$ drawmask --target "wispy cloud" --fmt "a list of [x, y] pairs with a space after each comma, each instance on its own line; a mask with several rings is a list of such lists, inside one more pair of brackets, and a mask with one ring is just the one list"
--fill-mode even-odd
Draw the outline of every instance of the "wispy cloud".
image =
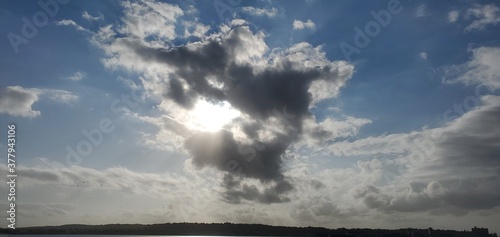
[[274, 17], [277, 15], [278, 11], [276, 8], [272, 7], [271, 9], [259, 8], [248, 6], [242, 8], [242, 11], [251, 15], [260, 16]]
[[426, 14], [427, 6], [424, 4], [418, 6], [415, 12], [415, 16], [418, 17], [422, 17], [426, 16]]
[[82, 18], [89, 21], [97, 21], [104, 20], [104, 15], [102, 13], [98, 13], [98, 16], [94, 16], [85, 11], [83, 12], [82, 13]]
[[494, 4], [482, 5], [484, 6], [476, 5], [475, 7], [471, 8], [466, 11], [466, 17], [471, 17], [475, 19], [472, 23], [465, 28], [465, 31], [479, 31], [484, 29], [490, 25], [497, 25], [500, 21], [500, 8]]
[[76, 72], [72, 75], [64, 78], [64, 79], [74, 81], [79, 81], [85, 78], [86, 77], [86, 73], [81, 71], [78, 71]]
[[90, 33], [91, 31], [77, 24], [75, 21], [67, 19], [66, 19], [59, 21], [55, 22], [56, 25], [61, 26], [71, 26], [78, 30], [78, 31], [82, 31], [85, 32]]

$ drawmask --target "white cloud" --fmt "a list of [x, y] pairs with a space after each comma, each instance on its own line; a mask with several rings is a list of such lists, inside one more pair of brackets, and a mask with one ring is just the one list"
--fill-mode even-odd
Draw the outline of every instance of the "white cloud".
[[151, 1], [130, 2], [126, 1], [121, 3], [125, 9], [123, 19], [124, 25], [119, 29], [120, 33], [127, 34], [144, 40], [149, 37], [154, 36], [159, 37], [158, 41], [165, 40], [172, 40], [177, 36], [175, 30], [175, 24], [180, 16], [184, 15], [183, 10], [176, 5], [173, 5], [166, 3]]
[[141, 87], [134, 82], [133, 80], [119, 76], [117, 79], [120, 83], [121, 82], [130, 89], [135, 91], [136, 90], [141, 90]]
[[485, 5], [482, 6], [478, 5], [466, 11], [466, 17], [470, 18], [471, 17], [475, 18], [470, 25], [465, 28], [465, 31], [479, 31], [484, 29], [490, 25], [497, 25], [500, 21], [500, 8], [493, 4]]
[[65, 79], [73, 81], [79, 81], [85, 78], [86, 77], [86, 73], [81, 71], [79, 71], [75, 72], [73, 75], [66, 77], [65, 78]]
[[192, 36], [196, 37], [201, 38], [206, 35], [209, 29], [210, 31], [210, 26], [205, 25], [201, 23], [194, 21], [196, 22], [188, 21], [184, 21], [183, 24], [185, 26], [184, 33], [184, 37], [186, 38]]
[[419, 55], [420, 58], [424, 60], [427, 60], [427, 53], [425, 52], [420, 52]]
[[101, 13], [98, 14], [98, 16], [93, 16], [87, 12], [85, 11], [83, 12], [82, 13], [82, 18], [86, 19], [84, 20], [93, 21], [99, 21], [104, 19], [104, 15]]
[[340, 119], [328, 118], [320, 122], [316, 122], [314, 117], [309, 118], [305, 120], [303, 128], [304, 132], [303, 132], [301, 141], [295, 144], [299, 147], [303, 145], [310, 147], [313, 151], [317, 149], [322, 150], [323, 147], [336, 141], [351, 138], [357, 135], [361, 127], [365, 125], [369, 124], [373, 121], [367, 119], [351, 117], [352, 116], [348, 116], [340, 121]]
[[293, 29], [297, 30], [308, 29], [315, 29], [316, 27], [315, 23], [310, 20], [308, 20], [304, 22], [300, 20], [294, 20], [293, 23]]
[[0, 88], [0, 113], [4, 113], [8, 114], [12, 116], [16, 116], [32, 118], [39, 116], [41, 112], [32, 109], [32, 105], [39, 100], [40, 97], [45, 96], [54, 101], [67, 104], [72, 103], [78, 100], [78, 96], [75, 95], [70, 92], [64, 90], [50, 89], [26, 88], [19, 86], [7, 86], [9, 87]]
[[479, 47], [472, 50], [472, 59], [464, 64], [451, 66], [446, 68], [446, 74], [443, 80], [446, 83], [462, 83], [467, 85], [480, 84], [494, 88], [500, 88], [500, 67], [498, 67], [498, 63], [500, 60], [500, 48], [496, 47]]
[[91, 31], [79, 25], [75, 22], [73, 20], [66, 19], [59, 21], [55, 22], [56, 25], [61, 26], [71, 26], [78, 30], [78, 31], [82, 31], [85, 32], [90, 33]]
[[[37, 195], [37, 203], [20, 202], [19, 206], [25, 206], [27, 211], [18, 213], [24, 220], [22, 226], [37, 225], [55, 225], [81, 223], [83, 218], [84, 223], [89, 223], [89, 217], [85, 218], [80, 217], [92, 215], [96, 218], [90, 218], [92, 224], [115, 223], [141, 223], [148, 224], [160, 222], [181, 222], [185, 221], [198, 222], [206, 222], [214, 218], [206, 218], [221, 205], [217, 198], [217, 190], [213, 189], [209, 184], [218, 178], [209, 173], [203, 172], [191, 173], [186, 166], [183, 175], [172, 173], [142, 173], [119, 167], [100, 170], [76, 166], [69, 167], [56, 163], [51, 164], [43, 164], [33, 167], [17, 166], [17, 174], [23, 177], [24, 191], [26, 195]], [[7, 169], [6, 165], [0, 165], [0, 172], [5, 173]], [[160, 212], [140, 211], [135, 209], [155, 210]], [[5, 184], [0, 184], [0, 187], [5, 188]]]
[[31, 89], [26, 89], [19, 86], [7, 86], [9, 87], [0, 88], [0, 113], [4, 113], [8, 114], [12, 116], [16, 116], [32, 118], [36, 117], [40, 115], [40, 111], [33, 110], [32, 107], [33, 104], [38, 101], [39, 97], [38, 98], [39, 93], [35, 90]]
[[42, 94], [46, 95], [52, 100], [56, 102], [67, 104], [70, 104], [76, 102], [79, 98], [78, 96], [68, 91], [63, 90], [51, 89], [43, 89], [42, 92]]
[[455, 10], [451, 11], [448, 14], [448, 21], [452, 23], [454, 22], [458, 22], [457, 21], [459, 17], [459, 11]]
[[242, 7], [242, 11], [247, 13], [251, 15], [260, 16], [266, 16], [270, 18], [276, 16], [278, 12], [276, 8], [272, 7], [274, 8], [269, 9], [252, 7], [253, 6]]

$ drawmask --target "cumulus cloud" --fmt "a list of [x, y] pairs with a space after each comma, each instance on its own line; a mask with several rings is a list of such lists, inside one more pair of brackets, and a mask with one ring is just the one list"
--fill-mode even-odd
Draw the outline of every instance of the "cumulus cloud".
[[[343, 61], [329, 61], [321, 47], [314, 47], [304, 41], [286, 49], [268, 49], [263, 32], [253, 32], [245, 21], [240, 19], [233, 20], [229, 25], [222, 25], [218, 31], [185, 45], [159, 44], [148, 40], [151, 35], [172, 39], [177, 37], [173, 29], [169, 34], [168, 25], [174, 25], [175, 17], [183, 14], [181, 9], [173, 5], [151, 2], [131, 3], [125, 2], [124, 26], [118, 30], [122, 35], [116, 38], [113, 33], [107, 33], [108, 37], [100, 37], [98, 32], [92, 40], [109, 55], [103, 61], [106, 66], [112, 68], [119, 67], [142, 73], [141, 81], [146, 93], [160, 101], [159, 108], [171, 117], [160, 123], [147, 119], [163, 130], [173, 130], [169, 122], [189, 120], [190, 113], [201, 100], [217, 105], [225, 102], [241, 114], [221, 130], [215, 132], [199, 131], [182, 123], [182, 133], [175, 132], [177, 139], [166, 139], [177, 148], [179, 139], [183, 141], [181, 148], [189, 154], [196, 168], [212, 167], [224, 173], [232, 182], [221, 184], [225, 189], [223, 196], [227, 202], [238, 202], [243, 200], [270, 203], [290, 200], [282, 195], [292, 190], [293, 186], [282, 173], [282, 156], [288, 147], [298, 140], [303, 128], [304, 120], [311, 117], [310, 106], [324, 99], [335, 97], [353, 73], [353, 66]], [[166, 137], [170, 132], [159, 132], [148, 139], [151, 145], [161, 146], [163, 142], [153, 141], [159, 136]], [[152, 13], [146, 9], [152, 4], [160, 4], [163, 11]], [[140, 22], [158, 17], [163, 27]], [[138, 12], [144, 12], [155, 15], [134, 20]], [[257, 180], [258, 186], [246, 184], [247, 180]], [[313, 22], [307, 23], [302, 27], [310, 27]]]
[[187, 38], [193, 36], [199, 38], [201, 38], [206, 35], [209, 29], [210, 31], [210, 26], [205, 25], [201, 23], [194, 21], [187, 21], [183, 22], [183, 24], [185, 27], [184, 31], [184, 35], [183, 37]]
[[293, 23], [293, 29], [297, 30], [308, 29], [315, 29], [316, 27], [315, 23], [310, 20], [304, 21], [306, 22], [299, 20], [294, 20]]
[[32, 107], [33, 104], [38, 101], [39, 97], [38, 98], [39, 93], [35, 90], [30, 89], [26, 89], [19, 86], [7, 86], [9, 87], [0, 88], [0, 112], [8, 114], [12, 116], [16, 116], [32, 118], [36, 117], [40, 115], [40, 111], [33, 110]]
[[33, 104], [38, 101], [41, 96], [47, 96], [48, 98], [57, 102], [64, 103], [68, 104], [76, 101], [79, 97], [69, 92], [64, 90], [50, 89], [24, 88], [19, 86], [7, 86], [9, 87], [0, 88], [0, 113], [4, 113], [8, 114], [12, 116], [16, 116], [32, 118], [39, 116], [42, 112], [31, 109]]
[[330, 155], [336, 157], [380, 157], [366, 162], [358, 160], [358, 167], [362, 172], [352, 174], [360, 179], [348, 193], [367, 208], [386, 213], [417, 213], [426, 212], [431, 215], [467, 215], [486, 209], [490, 210], [499, 207], [500, 165], [500, 131], [496, 125], [500, 123], [500, 96], [490, 95], [499, 87], [498, 80], [500, 75], [493, 62], [498, 61], [498, 49], [490, 47], [479, 47], [472, 50], [472, 59], [464, 64], [447, 68], [447, 83], [463, 83], [467, 85], [478, 85], [475, 95], [464, 98], [465, 109], [457, 111], [453, 119], [449, 118], [453, 108], [444, 112], [443, 123], [440, 127], [428, 128], [407, 133], [383, 135], [337, 142], [326, 147]]
[[252, 7], [253, 6], [248, 6], [246, 7], [242, 7], [242, 11], [251, 15], [260, 16], [266, 16], [270, 18], [276, 16], [278, 12], [276, 8], [272, 7], [274, 8], [269, 9]]
[[183, 10], [176, 5], [173, 5], [166, 3], [151, 1], [146, 1], [132, 2], [126, 1], [121, 3], [124, 9], [123, 26], [119, 29], [120, 33], [126, 34], [136, 38], [144, 39], [148, 36], [153, 35], [157, 36], [159, 40], [173, 40], [177, 35], [175, 31], [175, 24], [180, 16], [184, 15]]

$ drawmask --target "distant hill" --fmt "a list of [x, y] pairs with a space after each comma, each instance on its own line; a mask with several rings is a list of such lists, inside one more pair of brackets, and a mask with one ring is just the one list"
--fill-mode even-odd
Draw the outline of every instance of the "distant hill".
[[397, 237], [410, 236], [414, 237], [441, 236], [451, 237], [455, 236], [464, 237], [497, 237], [496, 234], [488, 234], [480, 236], [476, 233], [465, 231], [421, 229], [403, 229], [395, 230], [373, 229], [330, 229], [319, 227], [295, 227], [273, 226], [258, 224], [209, 223], [166, 223], [164, 224], [153, 224], [149, 225], [133, 224], [82, 225], [71, 225], [15, 228], [15, 230], [9, 229], [0, 229], [0, 233], [11, 234], [100, 234], [105, 235], [109, 234], [118, 235], [200, 235], [223, 236], [317, 236], [368, 237]]

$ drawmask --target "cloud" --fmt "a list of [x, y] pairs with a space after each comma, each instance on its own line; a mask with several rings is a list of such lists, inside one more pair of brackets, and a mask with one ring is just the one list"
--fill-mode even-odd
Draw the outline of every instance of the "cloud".
[[426, 10], [427, 6], [424, 4], [420, 5], [419, 5], [416, 10], [415, 12], [415, 16], [418, 17], [422, 17], [426, 16]]
[[75, 72], [72, 76], [65, 77], [65, 79], [73, 81], [79, 81], [86, 77], [86, 73], [81, 71], [79, 71]]
[[315, 29], [316, 27], [315, 23], [310, 20], [308, 20], [305, 22], [304, 22], [300, 20], [294, 20], [293, 23], [293, 29], [295, 30], [310, 29]]
[[[287, 148], [299, 138], [303, 128], [303, 121], [311, 116], [308, 107], [322, 100], [335, 97], [340, 89], [353, 74], [353, 66], [343, 61], [329, 61], [321, 47], [314, 47], [304, 41], [289, 48], [270, 50], [265, 41], [265, 35], [261, 32], [253, 32], [245, 21], [240, 19], [232, 21], [229, 25], [222, 25], [218, 31], [192, 42], [180, 45], [151, 42], [149, 36], [163, 36], [167, 41], [178, 36], [173, 32], [166, 34], [164, 23], [174, 25], [175, 17], [183, 14], [179, 7], [161, 3], [163, 10], [160, 16], [145, 9], [156, 2], [138, 3], [125, 2], [124, 26], [118, 30], [122, 35], [107, 33], [108, 37], [100, 37], [100, 33], [94, 34], [93, 41], [108, 55], [102, 61], [108, 68], [121, 68], [140, 73], [142, 85], [149, 96], [158, 100], [160, 110], [168, 114], [169, 118], [160, 122], [154, 118], [146, 119], [159, 128], [159, 132], [153, 135], [144, 135], [152, 146], [179, 147], [178, 142], [183, 141], [181, 149], [188, 153], [195, 168], [213, 167], [239, 184], [230, 185], [222, 184], [225, 189], [223, 196], [227, 202], [253, 201], [266, 203], [288, 201], [284, 194], [292, 190], [293, 186], [282, 173], [282, 156]], [[182, 124], [181, 134], [168, 124], [180, 124], [175, 121], [188, 121], [191, 112], [201, 100], [216, 105], [226, 103], [241, 114], [221, 130], [214, 132], [200, 131]], [[132, 21], [136, 14], [145, 11], [162, 21], [162, 27], [151, 25], [138, 27], [148, 16]], [[158, 139], [169, 137], [173, 130], [176, 138]], [[249, 185], [247, 180], [255, 180], [257, 184]], [[304, 27], [310, 27], [312, 23], [305, 23]]]
[[69, 92], [64, 90], [50, 89], [24, 88], [19, 86], [7, 86], [9, 87], [0, 88], [0, 113], [5, 113], [14, 116], [33, 118], [40, 116], [41, 112], [32, 109], [32, 105], [39, 100], [40, 96], [48, 96], [48, 98], [57, 102], [64, 103], [68, 104], [76, 101], [79, 97]]
[[[283, 129], [272, 134], [264, 144], [265, 148], [261, 151], [256, 151], [258, 157], [250, 162], [245, 160], [246, 154], [240, 151], [233, 133], [223, 130], [217, 133], [195, 133], [185, 141], [185, 147], [193, 156], [193, 162], [199, 167], [209, 166], [239, 176], [259, 179], [264, 182], [283, 180], [280, 172], [281, 162], [281, 155], [302, 130], [302, 119], [311, 115], [308, 109], [313, 100], [308, 87], [313, 81], [320, 80], [336, 85], [330, 92], [338, 90], [338, 86], [343, 84], [349, 74], [340, 74], [338, 70], [344, 70], [339, 64], [326, 61], [322, 54], [314, 55], [316, 51], [307, 44], [297, 45], [283, 52], [271, 54], [272, 63], [252, 65], [251, 57], [259, 56], [267, 49], [258, 35], [253, 35], [247, 26], [237, 26], [222, 37], [222, 43], [210, 41], [195, 45], [181, 46], [168, 50], [154, 49], [135, 42], [127, 42], [129, 48], [145, 60], [169, 65], [174, 71], [167, 85], [170, 89], [164, 96], [174, 101], [183, 108], [192, 109], [196, 100], [203, 98], [218, 101], [227, 101], [237, 109], [263, 124], [267, 121], [274, 121]], [[276, 117], [276, 111], [286, 107], [288, 113], [293, 115], [297, 118], [288, 122], [285, 118]], [[242, 172], [238, 173], [228, 170], [228, 165], [233, 160], [241, 166]], [[262, 140], [248, 132], [244, 132], [252, 147]], [[209, 76], [213, 76], [224, 86], [220, 88], [214, 87], [205, 80]], [[265, 127], [257, 126], [255, 130], [265, 131]], [[247, 44], [257, 44], [257, 47], [248, 47]], [[256, 49], [263, 48], [258, 51], [247, 51]]]
[[445, 131], [443, 135], [445, 139], [437, 144], [436, 152], [441, 158], [438, 163], [434, 163], [436, 168], [442, 167], [447, 170], [451, 166], [456, 168], [455, 171], [459, 168], [469, 169], [478, 168], [485, 168], [484, 175], [488, 175], [487, 168], [492, 168], [493, 173], [500, 171], [500, 160], [497, 158], [500, 154], [500, 129], [496, 125], [500, 120], [500, 97], [496, 96], [485, 96], [481, 98], [482, 106], [470, 111], [463, 116], [454, 121]]
[[384, 135], [334, 143], [328, 146], [328, 156], [357, 158], [362, 157], [380, 157], [369, 161], [358, 161], [358, 167], [362, 172], [352, 174], [358, 180], [348, 192], [354, 199], [359, 201], [367, 208], [389, 215], [395, 213], [420, 213], [425, 212], [432, 216], [451, 215], [467, 215], [485, 210], [491, 210], [500, 207], [500, 181], [498, 177], [500, 173], [500, 131], [496, 125], [500, 123], [500, 96], [483, 94], [492, 93], [498, 86], [497, 79], [500, 75], [493, 65], [497, 60], [498, 48], [481, 47], [471, 50], [473, 55], [470, 61], [464, 64], [448, 68], [448, 82], [485, 86], [480, 91], [483, 95], [465, 97], [464, 104], [473, 101], [474, 105], [459, 113], [457, 118], [451, 120], [447, 118], [441, 127], [423, 129], [406, 133]]
[[98, 16], [93, 16], [87, 12], [85, 11], [83, 12], [82, 13], [82, 18], [89, 21], [97, 21], [104, 20], [104, 15], [101, 13], [98, 14]]
[[137, 90], [141, 90], [141, 87], [134, 82], [133, 80], [126, 78], [124, 78], [120, 76], [118, 76], [117, 81], [118, 81], [124, 84], [125, 86], [134, 91]]
[[201, 23], [194, 21], [184, 21], [183, 24], [185, 27], [184, 31], [184, 35], [183, 37], [187, 38], [191, 36], [198, 37], [196, 38], [201, 38], [206, 35], [206, 33], [210, 30], [210, 26], [205, 25]]
[[425, 52], [420, 52], [419, 55], [420, 58], [424, 60], [427, 60], [427, 53]]
[[450, 11], [448, 14], [448, 21], [452, 23], [455, 22], [457, 22], [459, 17], [459, 14], [460, 12], [456, 10], [452, 10], [454, 11]]
[[67, 104], [70, 104], [76, 102], [79, 98], [78, 96], [68, 91], [63, 90], [51, 89], [43, 89], [41, 93], [44, 95], [46, 95], [52, 100], [56, 102]]
[[336, 143], [330, 146], [331, 155], [352, 157], [363, 156], [374, 157], [384, 157], [381, 161], [375, 159], [369, 162], [358, 162], [358, 166], [366, 176], [371, 174], [371, 184], [366, 182], [352, 190], [353, 197], [362, 201], [366, 207], [384, 212], [428, 212], [433, 215], [449, 214], [454, 215], [464, 215], [473, 211], [496, 208], [500, 206], [499, 195], [500, 179], [497, 178], [500, 173], [500, 130], [496, 126], [500, 121], [500, 96], [481, 96], [481, 105], [477, 108], [466, 113], [442, 127], [433, 128], [407, 134], [395, 134], [365, 138], [350, 142]]
[[180, 16], [184, 15], [183, 10], [176, 5], [173, 5], [166, 3], [151, 1], [146, 1], [132, 2], [126, 1], [122, 3], [125, 15], [122, 19], [124, 24], [119, 30], [120, 33], [125, 34], [142, 39], [145, 39], [149, 36], [156, 36], [159, 38], [157, 42], [164, 40], [173, 40], [177, 35], [175, 31], [175, 24]]
[[[43, 216], [47, 217], [60, 216], [65, 216], [71, 211], [75, 210], [77, 207], [76, 205], [67, 203], [30, 203], [22, 202], [18, 204], [26, 208], [19, 210], [19, 214], [27, 218], [42, 218]], [[33, 213], [41, 213], [38, 215]], [[23, 210], [30, 210], [29, 212]]]
[[[34, 186], [42, 184], [49, 184], [64, 187], [78, 187], [82, 189], [95, 190], [118, 190], [127, 193], [137, 193], [146, 192], [155, 195], [164, 196], [170, 194], [161, 192], [167, 188], [180, 188], [177, 185], [183, 182], [188, 182], [187, 179], [176, 177], [170, 175], [139, 173], [120, 167], [116, 168], [111, 168], [101, 171], [93, 169], [76, 166], [67, 167], [65, 166], [59, 166], [53, 167], [42, 166], [38, 167], [19, 167], [17, 171], [19, 176], [22, 176], [26, 186]], [[6, 166], [0, 166], [0, 170], [7, 170]], [[149, 184], [146, 186], [142, 185], [145, 183]]]
[[342, 120], [339, 119], [327, 118], [323, 121], [317, 122], [313, 116], [305, 120], [304, 121], [303, 132], [301, 136], [301, 141], [295, 145], [309, 147], [314, 150], [317, 148], [323, 147], [337, 141], [353, 137], [358, 134], [360, 128], [365, 125], [370, 124], [372, 121], [368, 119], [358, 118], [348, 116]]
[[244, 183], [242, 178], [232, 175], [227, 174], [224, 178], [222, 185], [225, 189], [222, 195], [225, 201], [231, 203], [240, 203], [244, 200], [257, 202], [265, 204], [278, 203], [289, 202], [290, 198], [286, 196], [282, 195], [287, 193], [293, 190], [292, 184], [287, 181], [283, 180], [279, 180], [270, 184], [266, 184], [263, 188], [259, 188], [260, 184], [254, 184]]
[[484, 6], [477, 5], [474, 7], [467, 10], [465, 14], [467, 18], [472, 18], [476, 19], [472, 21], [472, 23], [465, 28], [465, 31], [477, 31], [484, 30], [487, 26], [492, 25], [497, 25], [500, 21], [500, 9], [494, 4], [482, 5]]
[[274, 17], [276, 16], [278, 12], [276, 8], [274, 8], [274, 7], [270, 9], [258, 8], [250, 6], [246, 6], [248, 7], [242, 7], [241, 9], [242, 11], [251, 15], [260, 16], [266, 16], [270, 18]]
[[40, 115], [40, 111], [33, 110], [32, 107], [33, 104], [38, 101], [39, 97], [38, 98], [39, 93], [35, 90], [30, 89], [26, 89], [19, 86], [7, 86], [9, 87], [0, 88], [0, 113], [4, 113], [8, 114], [12, 116], [16, 116], [32, 118], [36, 117]]
[[472, 59], [464, 64], [452, 66], [445, 68], [446, 73], [443, 81], [446, 83], [462, 83], [466, 85], [473, 85], [478, 84], [487, 86], [496, 89], [500, 88], [500, 69], [497, 65], [497, 63], [500, 59], [500, 48], [496, 47], [479, 47], [472, 50]]
[[55, 22], [56, 25], [61, 26], [71, 26], [75, 28], [76, 30], [85, 32], [90, 33], [91, 31], [79, 25], [75, 22], [73, 20], [65, 19], [60, 21]]

